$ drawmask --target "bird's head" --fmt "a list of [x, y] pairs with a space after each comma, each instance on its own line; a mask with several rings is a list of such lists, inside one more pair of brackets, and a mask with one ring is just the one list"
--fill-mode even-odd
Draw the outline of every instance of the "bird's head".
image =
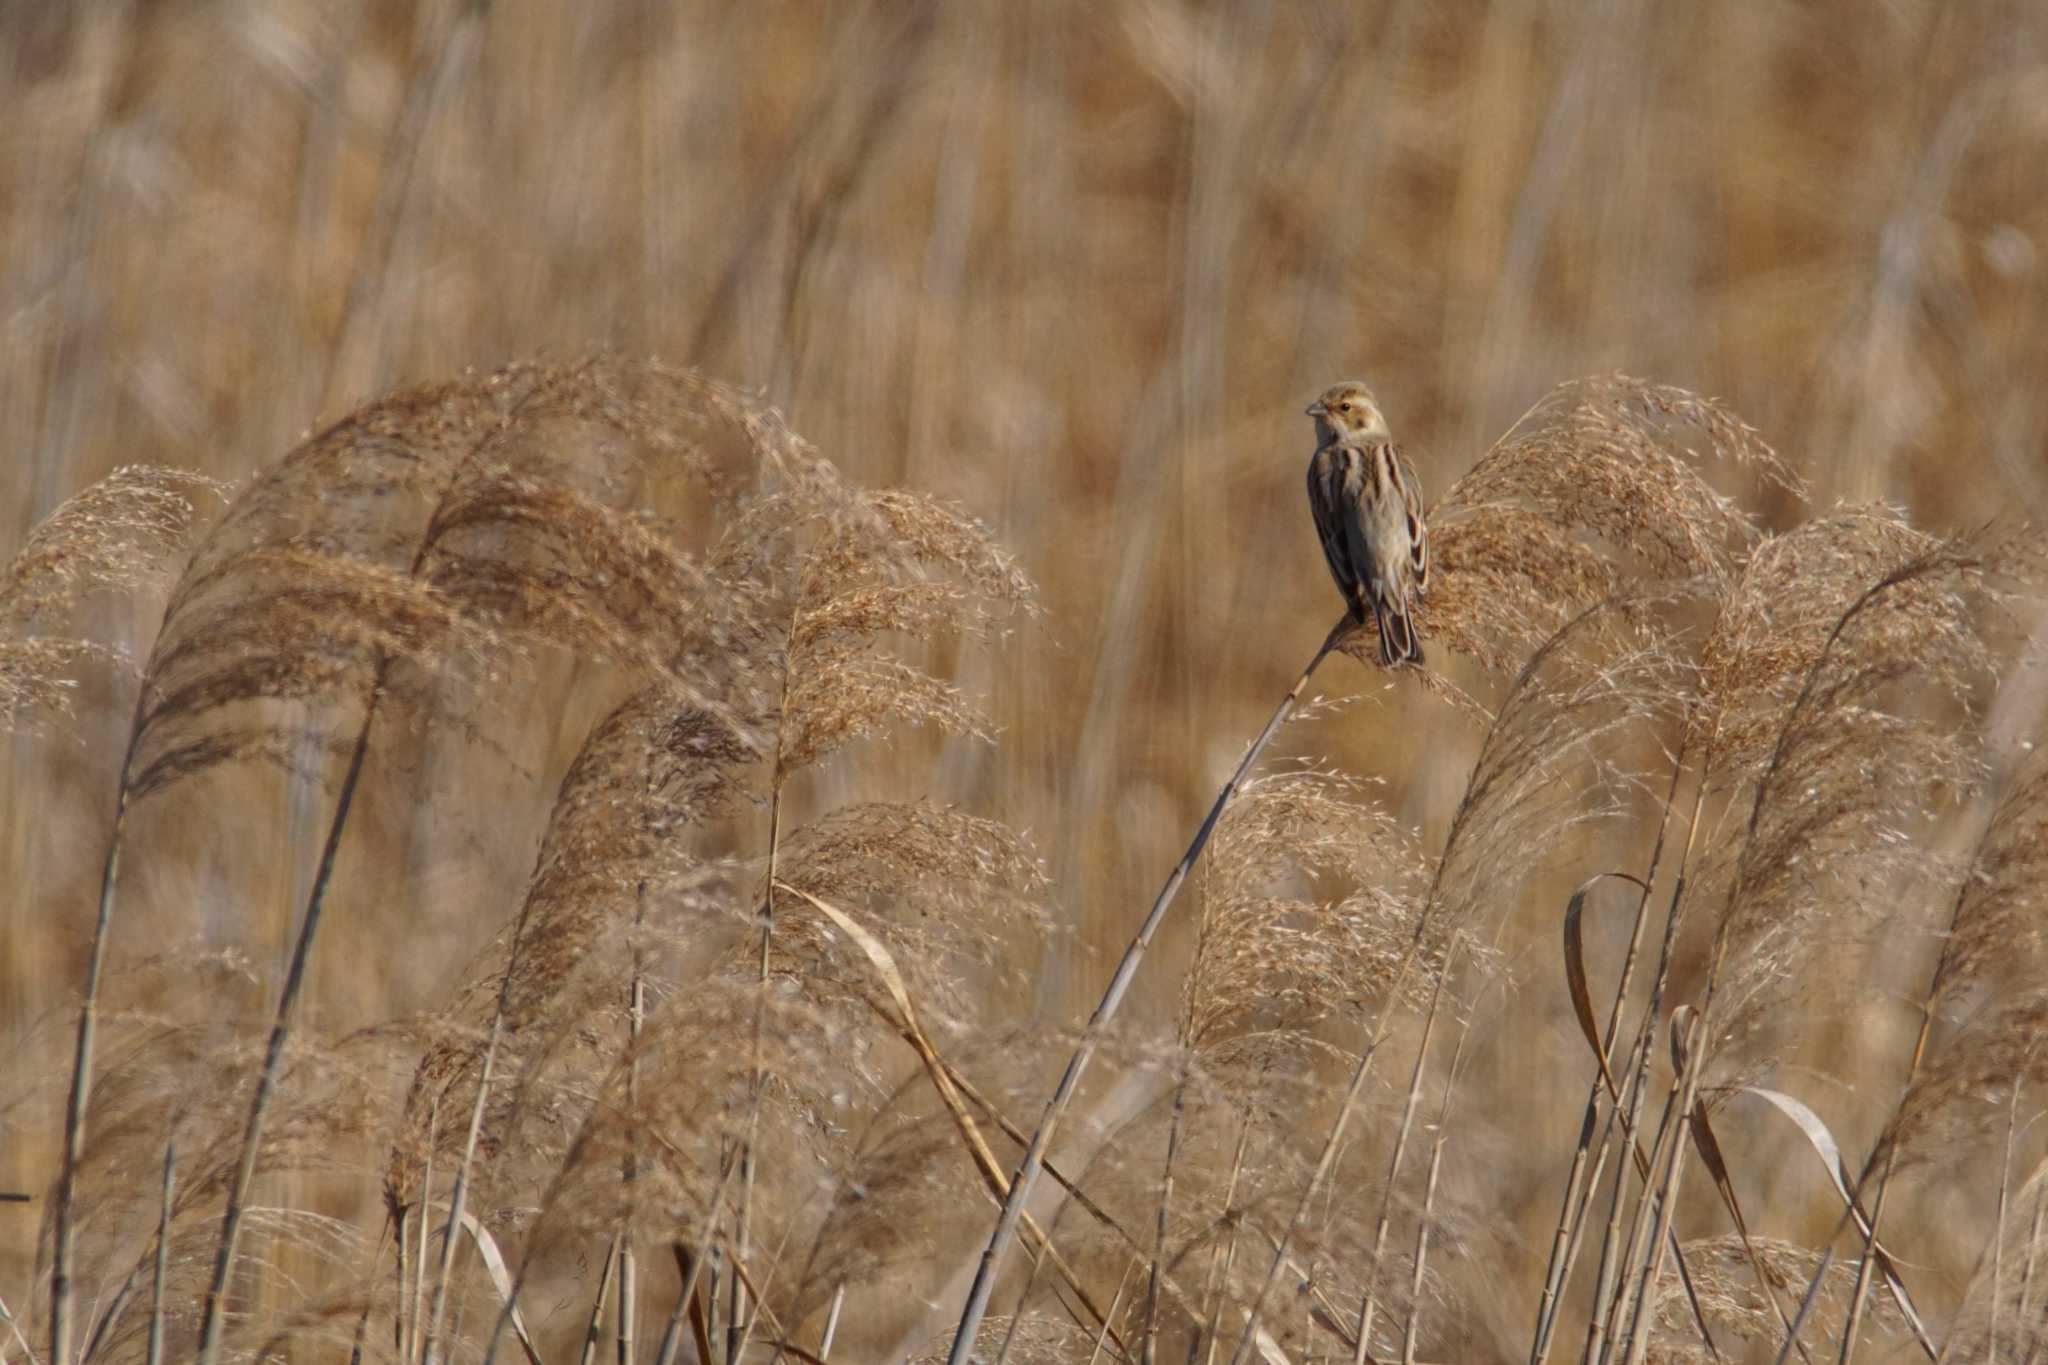
[[1305, 410], [1316, 421], [1318, 439], [1324, 443], [1335, 440], [1351, 443], [1367, 439], [1387, 439], [1390, 434], [1384, 415], [1370, 390], [1360, 381], [1346, 381], [1329, 389]]

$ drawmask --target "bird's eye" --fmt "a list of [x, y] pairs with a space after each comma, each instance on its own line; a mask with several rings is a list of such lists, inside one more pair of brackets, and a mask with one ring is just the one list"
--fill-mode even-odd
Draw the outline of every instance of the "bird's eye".
[[1344, 401], [1339, 404], [1339, 411], [1349, 413], [1353, 407], [1352, 403], [1348, 401]]

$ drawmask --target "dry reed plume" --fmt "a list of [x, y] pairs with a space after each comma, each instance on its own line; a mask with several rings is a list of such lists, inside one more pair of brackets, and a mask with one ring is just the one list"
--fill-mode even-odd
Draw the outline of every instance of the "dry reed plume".
[[[2044, 1309], [2038, 987], [2040, 605], [2026, 519], [2048, 517], [2047, 8], [1988, 3], [1308, 5], [1172, 0], [716, 5], [77, 1], [0, 6], [1, 557], [0, 706], [10, 730], [0, 977], [10, 1086], [0, 1136], [0, 1351], [7, 1361], [230, 1356], [498, 1358], [852, 1361], [946, 1356], [1030, 1141], [1046, 1138], [994, 1261], [971, 1347], [985, 1359], [1708, 1359], [2035, 1358]], [[1369, 380], [1435, 504], [1425, 674], [1382, 674], [1370, 632], [1300, 672], [1337, 606], [1300, 499], [1301, 403], [1347, 374]], [[1218, 789], [1296, 677], [1304, 681], [1237, 781]], [[621, 356], [673, 355], [745, 392]], [[548, 362], [413, 386], [525, 354]]]
[[[1205, 820], [1083, 1033], [1048, 1029], [1030, 1013], [1029, 953], [1067, 917], [1032, 841], [979, 812], [877, 784], [863, 766], [885, 744], [935, 756], [993, 742], [995, 725], [949, 676], [1036, 613], [1032, 581], [978, 522], [925, 494], [857, 487], [761, 402], [692, 373], [603, 355], [574, 365], [527, 365], [383, 399], [310, 439], [235, 496], [171, 589], [127, 735], [67, 1093], [18, 1092], [14, 1121], [60, 1123], [67, 1155], [48, 1187], [38, 1280], [9, 1290], [17, 1350], [47, 1331], [51, 1360], [318, 1353], [429, 1361], [615, 1349], [623, 1359], [1460, 1359], [1512, 1350], [1628, 1361], [1948, 1348], [2023, 1360], [2043, 1341], [2038, 1105], [2048, 1013], [2039, 989], [2043, 766], [1990, 742], [1993, 704], [2028, 674], [2043, 566], [2023, 533], [1936, 540], [1884, 507], [1840, 507], [1771, 534], [1712, 483], [1750, 476], [1797, 497], [1789, 466], [1720, 406], [1617, 375], [1566, 385], [1517, 423], [1435, 506], [1436, 570], [1422, 630], [1477, 667], [1424, 689], [1477, 734], [1477, 755], [1440, 843], [1402, 826], [1372, 782], [1319, 759], [1260, 757], [1330, 652], [1378, 657], [1365, 628], [1334, 630]], [[571, 662], [582, 741], [553, 788], [524, 886], [437, 1010], [336, 1034], [296, 1008], [329, 915], [347, 917], [360, 796], [399, 778], [422, 733], [492, 750], [491, 716]], [[222, 772], [279, 770], [320, 796], [320, 840], [281, 983], [236, 952], [137, 952], [123, 911], [147, 865], [122, 850], [166, 803], [207, 800]], [[11, 568], [11, 621], [47, 622], [82, 591], [141, 584], [195, 517], [175, 475], [127, 470], [57, 511]], [[1153, 1032], [1113, 1016], [1185, 881], [1194, 906], [1172, 1028]], [[1561, 1074], [1519, 1074], [1491, 1059], [1550, 993], [1568, 997], [1589, 1056]], [[1851, 1120], [1792, 1058], [1828, 1029], [1868, 1030], [1861, 1084], [1890, 1101]], [[1518, 1238], [1496, 1193], [1534, 1144], [1558, 1213], [1546, 1244]], [[1816, 1224], [1781, 1211], [1765, 1165], [1801, 1148], [1832, 1208]], [[1521, 1096], [1585, 1086], [1578, 1140], [1502, 1120]], [[48, 669], [95, 651], [19, 657], [14, 723], [64, 711]], [[1979, 1215], [1947, 1220], [1919, 1191], [1932, 1173], [1980, 1181]], [[1563, 921], [1563, 962], [1506, 953], [1515, 920]], [[1899, 972], [1922, 1023], [1914, 1040], [1872, 1022]], [[1977, 1258], [1953, 1285], [1922, 1272], [1929, 1238]], [[1312, 723], [1369, 721], [1371, 700], [1307, 705]], [[1529, 1296], [1519, 1323], [1490, 1287], [1511, 1281]]]

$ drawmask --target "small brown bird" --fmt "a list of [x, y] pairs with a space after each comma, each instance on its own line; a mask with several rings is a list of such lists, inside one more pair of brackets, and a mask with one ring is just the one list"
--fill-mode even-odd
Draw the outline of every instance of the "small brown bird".
[[1414, 599], [1426, 593], [1429, 568], [1419, 480], [1393, 441], [1378, 403], [1364, 383], [1349, 381], [1333, 386], [1305, 410], [1315, 420], [1317, 447], [1308, 465], [1307, 484], [1312, 513], [1332, 575], [1359, 623], [1370, 613], [1378, 628], [1382, 661], [1389, 666], [1422, 662], [1423, 654], [1411, 616]]

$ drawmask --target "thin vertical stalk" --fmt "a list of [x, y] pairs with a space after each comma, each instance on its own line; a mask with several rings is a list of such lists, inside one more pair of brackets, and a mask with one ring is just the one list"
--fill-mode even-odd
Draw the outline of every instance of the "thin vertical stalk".
[[[771, 790], [768, 877], [763, 893], [753, 1045], [754, 1056], [750, 1081], [746, 1130], [740, 1149], [740, 1188], [733, 1233], [735, 1264], [745, 1260], [749, 1252], [751, 1203], [756, 1174], [755, 1152], [764, 1079], [762, 1061], [764, 1011], [770, 970], [775, 892], [781, 822], [781, 741], [778, 734], [777, 770]], [[730, 1280], [726, 1343], [727, 1361], [737, 1361], [748, 1323], [747, 1294], [741, 1276], [735, 1271]], [[787, 671], [785, 667], [784, 714], [786, 721]]]
[[1390, 1160], [1376, 1224], [1372, 1253], [1367, 1274], [1367, 1288], [1360, 1315], [1359, 1340], [1361, 1350], [1369, 1340], [1377, 1307], [1378, 1279], [1391, 1220], [1393, 1197], [1422, 1090], [1424, 1069], [1435, 1022], [1438, 1016], [1444, 983], [1449, 974], [1456, 949], [1455, 941], [1433, 987]]
[[[1309, 1207], [1329, 1177], [1375, 1057], [1390, 1028], [1394, 1008], [1422, 954], [1430, 910], [1426, 905], [1377, 1013], [1371, 1034], [1364, 1044], [1316, 1164], [1285, 1229], [1276, 1241], [1273, 1257], [1246, 1315], [1244, 1332], [1231, 1358], [1231, 1365], [1244, 1365], [1257, 1337], [1258, 1320]], [[1404, 1127], [1412, 1115], [1412, 1101], [1404, 1110]], [[1357, 1342], [1364, 1343], [1368, 1334], [1361, 1329]], [[1454, 822], [1451, 840], [1456, 841], [1458, 825]], [[1435, 887], [1431, 889], [1430, 905], [1434, 903]], [[1436, 997], [1433, 993], [1431, 1009], [1433, 1017]], [[1447, 956], [1445, 971], [1451, 966]]]
[[[1786, 1337], [1774, 1359], [1774, 1365], [1784, 1365], [1794, 1345], [1798, 1342], [1799, 1335], [1823, 1284], [1834, 1253], [1833, 1247], [1829, 1246], [1824, 1250], [1815, 1272], [1787, 1329]], [[1850, 1215], [1845, 1210], [1844, 1220]]]
[[406, 1365], [413, 1361], [408, 1334], [408, 1313], [409, 1285], [407, 1267], [410, 1232], [407, 1207], [401, 1206], [393, 1214], [396, 1224], [395, 1255], [395, 1286], [392, 1324], [394, 1359]]
[[611, 1286], [617, 1276], [624, 1235], [616, 1231], [607, 1252], [605, 1264], [593, 1303], [579, 1357], [579, 1365], [593, 1365], [597, 1355], [605, 1311], [609, 1305]]
[[1403, 1347], [1403, 1365], [1416, 1365], [1420, 1320], [1431, 1226], [1444, 1149], [1447, 1144], [1452, 1097], [1470, 1033], [1469, 1016], [1462, 1024], [1446, 1078], [1433, 1138], [1424, 1197], [1417, 1231], [1416, 1250], [1410, 1288], [1410, 1302]]
[[621, 1177], [628, 1214], [617, 1235], [619, 1287], [616, 1354], [618, 1365], [634, 1365], [638, 1311], [637, 1258], [631, 1230], [631, 1207], [637, 1172], [639, 1077], [640, 1071], [639, 1046], [645, 1020], [645, 988], [643, 950], [637, 933], [644, 922], [644, 887], [636, 905], [636, 937], [633, 949], [632, 977], [629, 990], [627, 1092], [629, 1140], [622, 1161]]
[[1654, 1226], [1647, 1247], [1647, 1264], [1640, 1283], [1630, 1324], [1627, 1359], [1628, 1365], [1642, 1365], [1646, 1352], [1668, 1237], [1671, 1233], [1686, 1163], [1684, 1159], [1694, 1119], [1700, 1074], [1704, 1067], [1705, 1014], [1688, 1015], [1681, 1027], [1683, 1074], [1680, 1078], [1678, 1106], [1673, 1117], [1671, 1150], [1664, 1176], [1656, 1193]]
[[164, 1317], [168, 1254], [168, 1242], [175, 1180], [176, 1146], [174, 1139], [166, 1144], [160, 1195], [160, 1214], [153, 1269], [151, 1313], [146, 1358], [147, 1365], [162, 1365], [163, 1355]]
[[[1222, 1298], [1236, 1250], [1238, 1220], [1233, 1211], [1236, 1187], [1242, 1170], [1250, 1134], [1251, 1116], [1248, 1107], [1241, 1118], [1239, 1135], [1225, 1189], [1221, 1221], [1229, 1227], [1229, 1236], [1217, 1246], [1212, 1247], [1207, 1278], [1204, 1286], [1202, 1308], [1207, 1320], [1207, 1365], [1213, 1365], [1221, 1328]], [[1200, 1325], [1190, 1344], [1188, 1365], [1193, 1365], [1202, 1343]]]
[[[417, 1232], [411, 1292], [410, 1331], [405, 1343], [404, 1361], [419, 1362], [424, 1341], [427, 1281], [425, 1267], [429, 1242], [430, 1202], [438, 1137], [438, 1111], [441, 1095], [435, 1094], [429, 1104], [428, 1139], [419, 1198], [415, 1205]], [[404, 1260], [404, 1230], [401, 1226], [399, 1259], [402, 1267]], [[401, 1271], [401, 1295], [406, 1290]]]
[[[504, 975], [479, 1071], [477, 1088], [466, 1133], [463, 1155], [455, 1170], [423, 1350], [424, 1365], [437, 1365], [440, 1337], [467, 1196], [470, 1172], [480, 1136], [509, 994], [509, 985], [517, 962], [518, 931]], [[428, 1190], [421, 1190], [422, 1226], [429, 1206]]]
[[[2031, 1299], [2041, 1238], [2048, 1221], [2048, 1181], [2037, 1183], [2034, 1206], [2023, 1269], [2017, 1319], [2024, 1325], [2032, 1321]], [[2027, 1333], [2027, 1350], [2021, 1365], [2034, 1365], [2042, 1340], [2042, 1326], [2035, 1322]]]
[[[1611, 1359], [1619, 1350], [1625, 1355], [1629, 1345], [1629, 1330], [1635, 1316], [1639, 1290], [1645, 1283], [1654, 1254], [1654, 1238], [1664, 1206], [1662, 1202], [1666, 1176], [1674, 1162], [1682, 1161], [1684, 1076], [1674, 1077], [1666, 1096], [1655, 1141], [1652, 1146], [1650, 1171], [1644, 1176], [1644, 1189], [1634, 1208], [1624, 1252], [1617, 1262], [1613, 1296], [1606, 1308], [1607, 1339], [1602, 1346], [1602, 1359]], [[1625, 1182], [1625, 1174], [1617, 1170], [1617, 1179]]]
[[[677, 1247], [681, 1283], [671, 1309], [657, 1353], [655, 1365], [673, 1365], [680, 1348], [682, 1320], [695, 1306], [698, 1286], [706, 1263], [712, 1259], [709, 1249], [716, 1236], [725, 1183], [734, 1168], [732, 1160], [728, 1159], [707, 1215], [702, 1238], [696, 1245], [699, 1250], [687, 1251], [679, 1243]], [[699, 1340], [700, 1352], [705, 1358], [701, 1365], [710, 1365], [708, 1333], [704, 1333]]]
[[[437, 1365], [441, 1330], [475, 1154], [479, 1142], [512, 988], [526, 942], [525, 933], [533, 899], [527, 896], [516, 919], [491, 1018], [461, 1158], [454, 1175], [432, 1303], [421, 1359], [425, 1365]], [[438, 1096], [430, 1116], [427, 1181], [423, 1184], [419, 1204], [422, 1215], [421, 1274], [424, 1270], [426, 1211], [430, 1207], [432, 1154], [434, 1149], [433, 1124], [438, 1112]], [[633, 1027], [636, 1038], [639, 1024], [637, 1011], [642, 987], [637, 944], [633, 988], [635, 1009]], [[630, 1266], [621, 1261], [621, 1299], [623, 1307], [629, 1287], [624, 1277]], [[630, 1240], [622, 1239], [614, 1245], [622, 1255], [630, 1250]], [[370, 719], [366, 716], [363, 733], [367, 736]]]
[[1992, 1280], [1991, 1309], [1986, 1360], [1998, 1361], [1997, 1347], [2004, 1275], [2004, 1236], [2010, 1209], [2011, 1167], [2017, 1132], [2017, 1115], [2021, 1084], [2016, 1078], [2009, 1101], [2008, 1123], [2001, 1163], [2001, 1174], [1992, 1239]]
[[[1879, 1232], [1899, 1148], [1895, 1133], [1885, 1142], [1883, 1167], [1865, 1231], [1864, 1247], [1851, 1300], [1849, 1316], [1842, 1335], [1838, 1361], [1846, 1363], [1860, 1328], [1865, 1300], [1878, 1250]], [[1959, 890], [1953, 903], [1949, 925], [1920, 1006], [1921, 1019], [1900, 1093], [1899, 1106], [1902, 1110], [1924, 1062], [1933, 1016], [1941, 1001], [1949, 967], [1950, 953], [1964, 911], [1968, 881], [1966, 876], [1964, 890]], [[1870, 1163], [1866, 1163], [1863, 1182], [1858, 1186], [1858, 1198], [1867, 1186]], [[2017, 1103], [2018, 1084], [2015, 1080], [2014, 1104]], [[1989, 826], [1979, 838], [1988, 837]], [[1971, 871], [1975, 871], [1976, 861], [1973, 857]]]
[[[509, 1292], [505, 1294], [484, 1349], [481, 1365], [492, 1365], [506, 1329], [510, 1324], [533, 1261], [535, 1248], [529, 1243], [513, 1276]], [[579, 1159], [591, 1137], [593, 1118], [587, 1118], [560, 1164], [541, 1211], [547, 1212], [560, 1192], [562, 1176], [578, 1167]], [[729, 1155], [721, 1164], [720, 1176], [707, 1201], [706, 1240], [714, 1234], [719, 1211], [725, 1199], [727, 1187], [737, 1162]], [[694, 1291], [704, 1256], [698, 1256], [685, 1274], [683, 1288], [677, 1299], [679, 1308]]]
[[[724, 1277], [723, 1269], [724, 1255], [722, 1244], [707, 1245], [701, 1256], [708, 1262], [706, 1272], [706, 1310], [708, 1336], [715, 1341], [722, 1336], [721, 1296]], [[738, 1170], [737, 1148], [733, 1147], [722, 1155], [722, 1165], [732, 1170]]]
[[[1655, 1033], [1670, 972], [1686, 888], [1691, 852], [1695, 846], [1703, 810], [1707, 771], [1711, 771], [1712, 738], [1706, 743], [1709, 756], [1695, 790], [1685, 843], [1680, 853], [1649, 998], [1631, 1050], [1631, 1063], [1623, 1083], [1623, 1098], [1617, 1100], [1616, 1111], [1627, 1140], [1638, 1157], [1638, 1170], [1645, 1184], [1644, 1201], [1649, 1199], [1650, 1172], [1654, 1170], [1669, 1119], [1668, 1108], [1647, 1158], [1640, 1153], [1642, 1108], [1648, 1096], [1650, 1062]], [[1623, 1263], [1633, 1263], [1633, 1239], [1627, 1261], [1616, 1260], [1621, 1216], [1627, 1188], [1627, 1171], [1617, 1168], [1589, 1319], [1587, 1359], [1598, 1360], [1607, 1347], [1603, 1339], [1612, 1297], [1618, 1299], [1614, 1279]], [[1549, 1341], [1547, 1336], [1541, 1344], [1547, 1352]]]
[[793, 657], [810, 567], [808, 562], [798, 581], [796, 600], [792, 606], [783, 647], [774, 765], [770, 777], [770, 823], [767, 854], [767, 874], [762, 893], [752, 1060], [745, 1132], [739, 1154], [740, 1188], [733, 1232], [735, 1271], [730, 1280], [726, 1346], [727, 1362], [737, 1362], [747, 1330], [747, 1297], [737, 1265], [749, 1255], [752, 1199], [756, 1175], [755, 1151], [763, 1089], [763, 1018], [769, 981], [782, 815], [782, 792], [785, 779], [784, 758]]
[[821, 1334], [818, 1356], [821, 1361], [828, 1359], [835, 1337], [845, 1296], [845, 1285], [842, 1281], [835, 1289], [828, 1313], [827, 1319]]
[[[363, 1296], [362, 1305], [352, 1337], [348, 1365], [362, 1365], [369, 1336], [370, 1321], [376, 1306], [376, 1294], [370, 1291]], [[366, 1284], [373, 1284], [377, 1266], [380, 1262], [386, 1238], [392, 1236], [396, 1257], [402, 1261], [404, 1242], [404, 1225], [402, 1216], [392, 1213], [387, 1215], [380, 1231], [379, 1240], [371, 1258]], [[403, 1278], [400, 1274], [393, 1304], [393, 1324], [395, 1337], [402, 1330]]]
[[[1643, 1175], [1644, 1191], [1629, 1220], [1628, 1236], [1624, 1239], [1621, 1227], [1628, 1185], [1626, 1168], [1617, 1165], [1596, 1280], [1596, 1288], [1589, 1320], [1586, 1360], [1596, 1362], [1605, 1360], [1612, 1336], [1620, 1328], [1619, 1310], [1628, 1288], [1622, 1279], [1638, 1259], [1647, 1209], [1654, 1192], [1651, 1176], [1663, 1160], [1664, 1144], [1669, 1134], [1671, 1111], [1667, 1102], [1649, 1152], [1649, 1168]], [[1654, 1018], [1647, 1019], [1637, 1043], [1628, 1093], [1638, 1121], [1648, 1093], [1648, 1052], [1652, 1046]]]
[[279, 1002], [244, 1132], [238, 1163], [223, 1218], [213, 1273], [206, 1299], [199, 1352], [200, 1365], [217, 1365], [225, 1301], [271, 1097], [276, 1086], [297, 1003], [321, 918], [340, 841], [364, 766], [375, 716], [383, 695], [385, 663], [381, 662], [353, 748], [323, 849]]
[[1311, 677], [1351, 624], [1348, 615], [1333, 627], [1228, 780], [1125, 951], [1100, 1002], [1092, 1014], [1022, 1158], [977, 1271], [949, 1350], [947, 1365], [966, 1365], [990, 1298], [1002, 1256], [1016, 1236], [1019, 1221], [1059, 1123], [1102, 1036], [1119, 1009], [1154, 934], [1223, 813], [1258, 757], [1293, 709]]
[[[1841, 1338], [1838, 1361], [1843, 1365], [1848, 1361], [1862, 1321], [1864, 1304], [1877, 1254], [1879, 1230], [1886, 1207], [1899, 1145], [1894, 1135], [1885, 1145], [1884, 1160], [1877, 1191], [1870, 1210], [1863, 1249], [1851, 1298], [1849, 1313]], [[1931, 986], [1928, 999], [1923, 1003], [1920, 1022], [1901, 1098], [1902, 1105], [1916, 1078], [1922, 1062], [1931, 1029], [1936, 988]], [[1856, 1192], [1859, 1198], [1867, 1187], [1867, 1177]]]
[[97, 1024], [97, 1009], [113, 905], [115, 901], [129, 805], [129, 779], [143, 718], [143, 695], [138, 695], [132, 720], [103, 865], [95, 923], [80, 1006], [71, 1079], [67, 1100], [63, 1153], [56, 1198], [52, 1285], [51, 1365], [70, 1365], [73, 1298], [71, 1268], [75, 1255], [75, 1212], [76, 1182], [86, 1140]]
[[[1583, 1248], [1589, 1217], [1597, 1201], [1620, 1123], [1634, 1088], [1624, 1082], [1623, 1098], [1608, 1106], [1606, 1121], [1599, 1123], [1598, 1145], [1593, 1144], [1593, 1129], [1598, 1117], [1598, 1104], [1589, 1104], [1584, 1114], [1574, 1166], [1584, 1168], [1573, 1175], [1579, 1187], [1575, 1195], [1570, 1180], [1553, 1246], [1532, 1347], [1530, 1365], [1545, 1365], [1563, 1302], [1562, 1295]], [[1588, 1148], [1591, 1152], [1590, 1163], [1584, 1160]]]
[[[1286, 1228], [1276, 1240], [1273, 1257], [1248, 1310], [1243, 1332], [1231, 1357], [1231, 1365], [1242, 1365], [1248, 1358], [1257, 1334], [1258, 1320], [1296, 1233], [1316, 1195], [1321, 1189], [1340, 1149], [1359, 1095], [1369, 1074], [1375, 1050], [1382, 1039], [1376, 1029], [1376, 1036], [1363, 1048], [1340, 1103], [1337, 1117], [1326, 1139], [1321, 1153]], [[1398, 994], [1403, 979], [1397, 977], [1394, 993]]]
[[[1589, 1140], [1600, 1108], [1600, 1098], [1611, 1077], [1611, 1062], [1648, 918], [1648, 906], [1661, 861], [1675, 799], [1685, 768], [1687, 746], [1681, 744], [1673, 764], [1629, 939], [1602, 1040], [1605, 1058], [1589, 1084], [1581, 1132], [1568, 1177], [1539, 1307], [1538, 1327], [1532, 1346], [1530, 1365], [1542, 1365], [1565, 1281], [1570, 1272], [1576, 1232], [1583, 1227], [1583, 1215], [1598, 1180], [1598, 1164], [1589, 1177], [1587, 1170]], [[1621, 1096], [1612, 1096], [1618, 1115]]]
[[[1156, 1333], [1160, 1269], [1167, 1237], [1174, 1181], [1174, 1166], [1183, 1118], [1187, 1079], [1184, 1059], [1176, 1087], [1167, 1141], [1159, 1204], [1156, 1217], [1154, 1243], [1149, 1263], [1141, 1352], [1142, 1365], [1156, 1365]], [[1109, 1325], [1105, 1322], [1105, 1336]]]
[[632, 1365], [635, 1352], [635, 1338], [638, 1310], [637, 1260], [630, 1243], [631, 1238], [621, 1233], [622, 1243], [618, 1255], [619, 1277], [616, 1354], [619, 1365]]
[[[1043, 1269], [1052, 1256], [1050, 1243], [1036, 1245], [1029, 1273], [1018, 1297], [992, 1365], [1005, 1365], [1019, 1327]], [[1127, 1263], [1125, 1274], [1120, 1280], [1117, 1298], [1120, 1298], [1131, 1269], [1137, 1263], [1134, 1258]], [[1106, 1330], [1109, 1319], [1106, 1314], [1104, 1320]]]
[[1104, 1347], [1110, 1338], [1114, 1317], [1122, 1301], [1123, 1293], [1128, 1284], [1130, 1276], [1137, 1263], [1135, 1258], [1127, 1262], [1126, 1268], [1099, 1329], [1087, 1365], [1094, 1365], [1100, 1360]]

